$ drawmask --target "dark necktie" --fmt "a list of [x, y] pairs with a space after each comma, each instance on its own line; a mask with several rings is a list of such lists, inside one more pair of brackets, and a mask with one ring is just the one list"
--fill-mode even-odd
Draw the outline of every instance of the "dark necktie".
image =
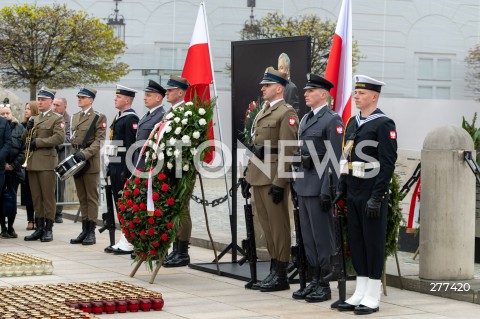
[[313, 111], [310, 111], [306, 119], [306, 123], [307, 123], [312, 119], [314, 115]]
[[150, 111], [149, 110], [146, 114], [146, 118], [147, 117], [150, 115]]

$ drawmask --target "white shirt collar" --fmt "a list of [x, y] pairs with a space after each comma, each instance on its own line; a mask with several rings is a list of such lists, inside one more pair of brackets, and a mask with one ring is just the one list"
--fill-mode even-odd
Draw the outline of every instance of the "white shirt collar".
[[279, 102], [283, 100], [283, 97], [282, 99], [278, 99], [271, 102], [270, 101], [270, 106], [273, 106]]
[[83, 111], [84, 115], [87, 115], [90, 110], [92, 107], [88, 108], [87, 110]]
[[324, 104], [324, 105], [313, 110], [312, 110], [314, 114], [314, 115], [318, 114], [318, 112], [322, 109], [328, 105], [326, 104]]
[[156, 110], [164, 106], [163, 105], [162, 103], [161, 105], [159, 105], [151, 109], [149, 109], [150, 114], [151, 114]]

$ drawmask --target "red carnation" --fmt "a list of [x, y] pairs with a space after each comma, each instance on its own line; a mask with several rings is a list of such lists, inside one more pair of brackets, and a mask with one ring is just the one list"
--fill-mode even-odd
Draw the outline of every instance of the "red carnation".
[[129, 197], [130, 195], [130, 191], [128, 190], [127, 189], [124, 193], [124, 197]]
[[168, 222], [166, 225], [167, 229], [172, 229], [173, 227], [173, 223], [172, 222]]
[[174, 198], [171, 198], [167, 199], [167, 204], [171, 206], [174, 205], [175, 201], [175, 199]]
[[161, 181], [165, 179], [166, 177], [167, 176], [163, 173], [161, 173], [158, 175], [158, 179]]
[[155, 247], [161, 246], [160, 245], [160, 243], [152, 241], [152, 245]]
[[139, 204], [141, 210], [146, 210], [147, 207], [145, 203], [143, 203], [143, 202]]
[[125, 186], [128, 186], [129, 184], [129, 180], [126, 180], [125, 182]]
[[140, 223], [140, 217], [136, 217], [134, 221], [137, 225], [138, 224]]
[[117, 200], [117, 206], [121, 204], [122, 202], [120, 198]]
[[121, 217], [120, 222], [124, 227], [126, 223], [126, 222], [124, 218], [122, 218]]
[[151, 217], [148, 219], [148, 223], [152, 225], [156, 222], [155, 221], [153, 217]]
[[165, 183], [163, 185], [162, 183], [161, 190], [165, 192], [168, 191], [169, 187], [169, 185]]
[[343, 207], [344, 205], [344, 204], [343, 200], [339, 200], [337, 204], [338, 204], [339, 207]]
[[139, 185], [141, 181], [140, 178], [137, 177], [134, 182], [135, 185]]
[[121, 218], [121, 215], [118, 211], [117, 216], [117, 217], [120, 221]]
[[161, 236], [162, 241], [166, 242], [167, 240], [168, 242], [168, 235], [165, 233], [164, 232]]
[[125, 236], [129, 236], [129, 231], [127, 229], [123, 229], [123, 232]]
[[132, 239], [135, 238], [135, 233], [134, 232], [130, 232], [130, 236]]
[[154, 250], [150, 250], [150, 255], [157, 255], [157, 252]]
[[133, 201], [132, 200], [128, 200], [126, 201], [126, 205], [128, 208], [132, 207], [133, 203]]
[[155, 201], [159, 200], [160, 196], [156, 191], [154, 194], [153, 192], [152, 199]]
[[140, 193], [140, 189], [139, 188], [135, 188], [133, 191], [133, 195], [136, 196], [138, 196]]
[[162, 216], [162, 214], [161, 210], [157, 208], [154, 213], [156, 217], [158, 217]]
[[144, 183], [147, 188], [148, 186], [148, 180], [145, 180], [145, 183]]
[[124, 212], [125, 211], [125, 207], [122, 203], [120, 206], [119, 204], [119, 208], [121, 212]]
[[134, 228], [134, 225], [132, 221], [128, 221], [130, 222], [128, 224], [129, 228]]
[[141, 234], [139, 235], [145, 236], [146, 235], [146, 231], [145, 230], [141, 230], [139, 233]]
[[154, 228], [149, 228], [147, 232], [148, 232], [149, 235], [153, 236], [156, 232]]
[[139, 206], [136, 204], [134, 204], [132, 208], [133, 211], [136, 212], [139, 210]]
[[146, 253], [142, 253], [142, 258], [145, 259], [147, 258], [147, 254]]

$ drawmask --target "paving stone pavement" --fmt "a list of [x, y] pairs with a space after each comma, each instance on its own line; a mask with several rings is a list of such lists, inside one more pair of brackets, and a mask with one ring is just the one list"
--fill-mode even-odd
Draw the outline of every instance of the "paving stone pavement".
[[[122, 318], [230, 318], [353, 318], [353, 313], [341, 313], [330, 309], [330, 302], [312, 304], [291, 299], [292, 292], [298, 288], [298, 284], [292, 284], [290, 290], [272, 293], [244, 290], [245, 282], [195, 270], [188, 267], [174, 268], [161, 268], [153, 284], [149, 284], [151, 272], [142, 265], [133, 279], [129, 275], [133, 267], [132, 261], [128, 255], [116, 256], [104, 253], [103, 249], [108, 245], [108, 233], [97, 234], [97, 244], [92, 246], [73, 245], [69, 244], [69, 239], [76, 236], [82, 227], [70, 219], [76, 210], [65, 210], [69, 218], [65, 218], [63, 224], [54, 224], [54, 241], [49, 243], [33, 242], [24, 242], [23, 237], [31, 232], [25, 230], [26, 222], [25, 210], [20, 207], [15, 224], [19, 239], [0, 239], [0, 252], [22, 252], [53, 260], [54, 274], [45, 276], [0, 277], [0, 287], [14, 285], [60, 283], [65, 282], [92, 282], [110, 280], [121, 280], [162, 293], [165, 301], [164, 309], [160, 312], [146, 312], [104, 315], [98, 317], [111, 319]], [[477, 318], [480, 311], [480, 305], [474, 303], [450, 299], [387, 286], [387, 296], [382, 296], [379, 312], [370, 316], [377, 318], [418, 318], [422, 319], [451, 318]], [[228, 206], [224, 203], [208, 211], [211, 232], [216, 242], [227, 244], [231, 241], [229, 223]], [[204, 240], [208, 238], [205, 229], [205, 221], [202, 207], [192, 202], [193, 237]], [[412, 254], [400, 253], [399, 257], [403, 278], [414, 280], [418, 273], [418, 259], [412, 260]], [[223, 180], [204, 180], [208, 200], [225, 195]], [[194, 246], [189, 250], [193, 263], [210, 262], [214, 256], [212, 250]], [[397, 271], [394, 259], [389, 259], [387, 266], [388, 281], [395, 281]], [[348, 281], [347, 286], [347, 297], [353, 293], [354, 282]], [[336, 285], [332, 283], [332, 299], [336, 300], [338, 296]], [[476, 264], [476, 275], [472, 285], [479, 281], [479, 268]], [[239, 239], [244, 238], [245, 230], [239, 225]], [[242, 213], [239, 209], [239, 224], [244, 224], [241, 218]], [[477, 297], [470, 292], [467, 299]], [[227, 254], [223, 259], [227, 261], [232, 258]], [[243, 206], [243, 202], [239, 200], [239, 207]], [[201, 194], [196, 189], [194, 194]]]

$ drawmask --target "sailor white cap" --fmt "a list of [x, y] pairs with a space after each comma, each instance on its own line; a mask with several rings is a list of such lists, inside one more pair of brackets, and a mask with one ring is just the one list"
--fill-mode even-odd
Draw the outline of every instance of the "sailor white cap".
[[354, 78], [355, 85], [355, 89], [366, 89], [375, 91], [380, 93], [381, 91], [382, 86], [387, 85], [383, 82], [377, 80], [365, 75], [355, 75]]
[[138, 91], [135, 90], [119, 84], [117, 84], [116, 87], [116, 94], [127, 95], [125, 96], [135, 97], [135, 95]]

